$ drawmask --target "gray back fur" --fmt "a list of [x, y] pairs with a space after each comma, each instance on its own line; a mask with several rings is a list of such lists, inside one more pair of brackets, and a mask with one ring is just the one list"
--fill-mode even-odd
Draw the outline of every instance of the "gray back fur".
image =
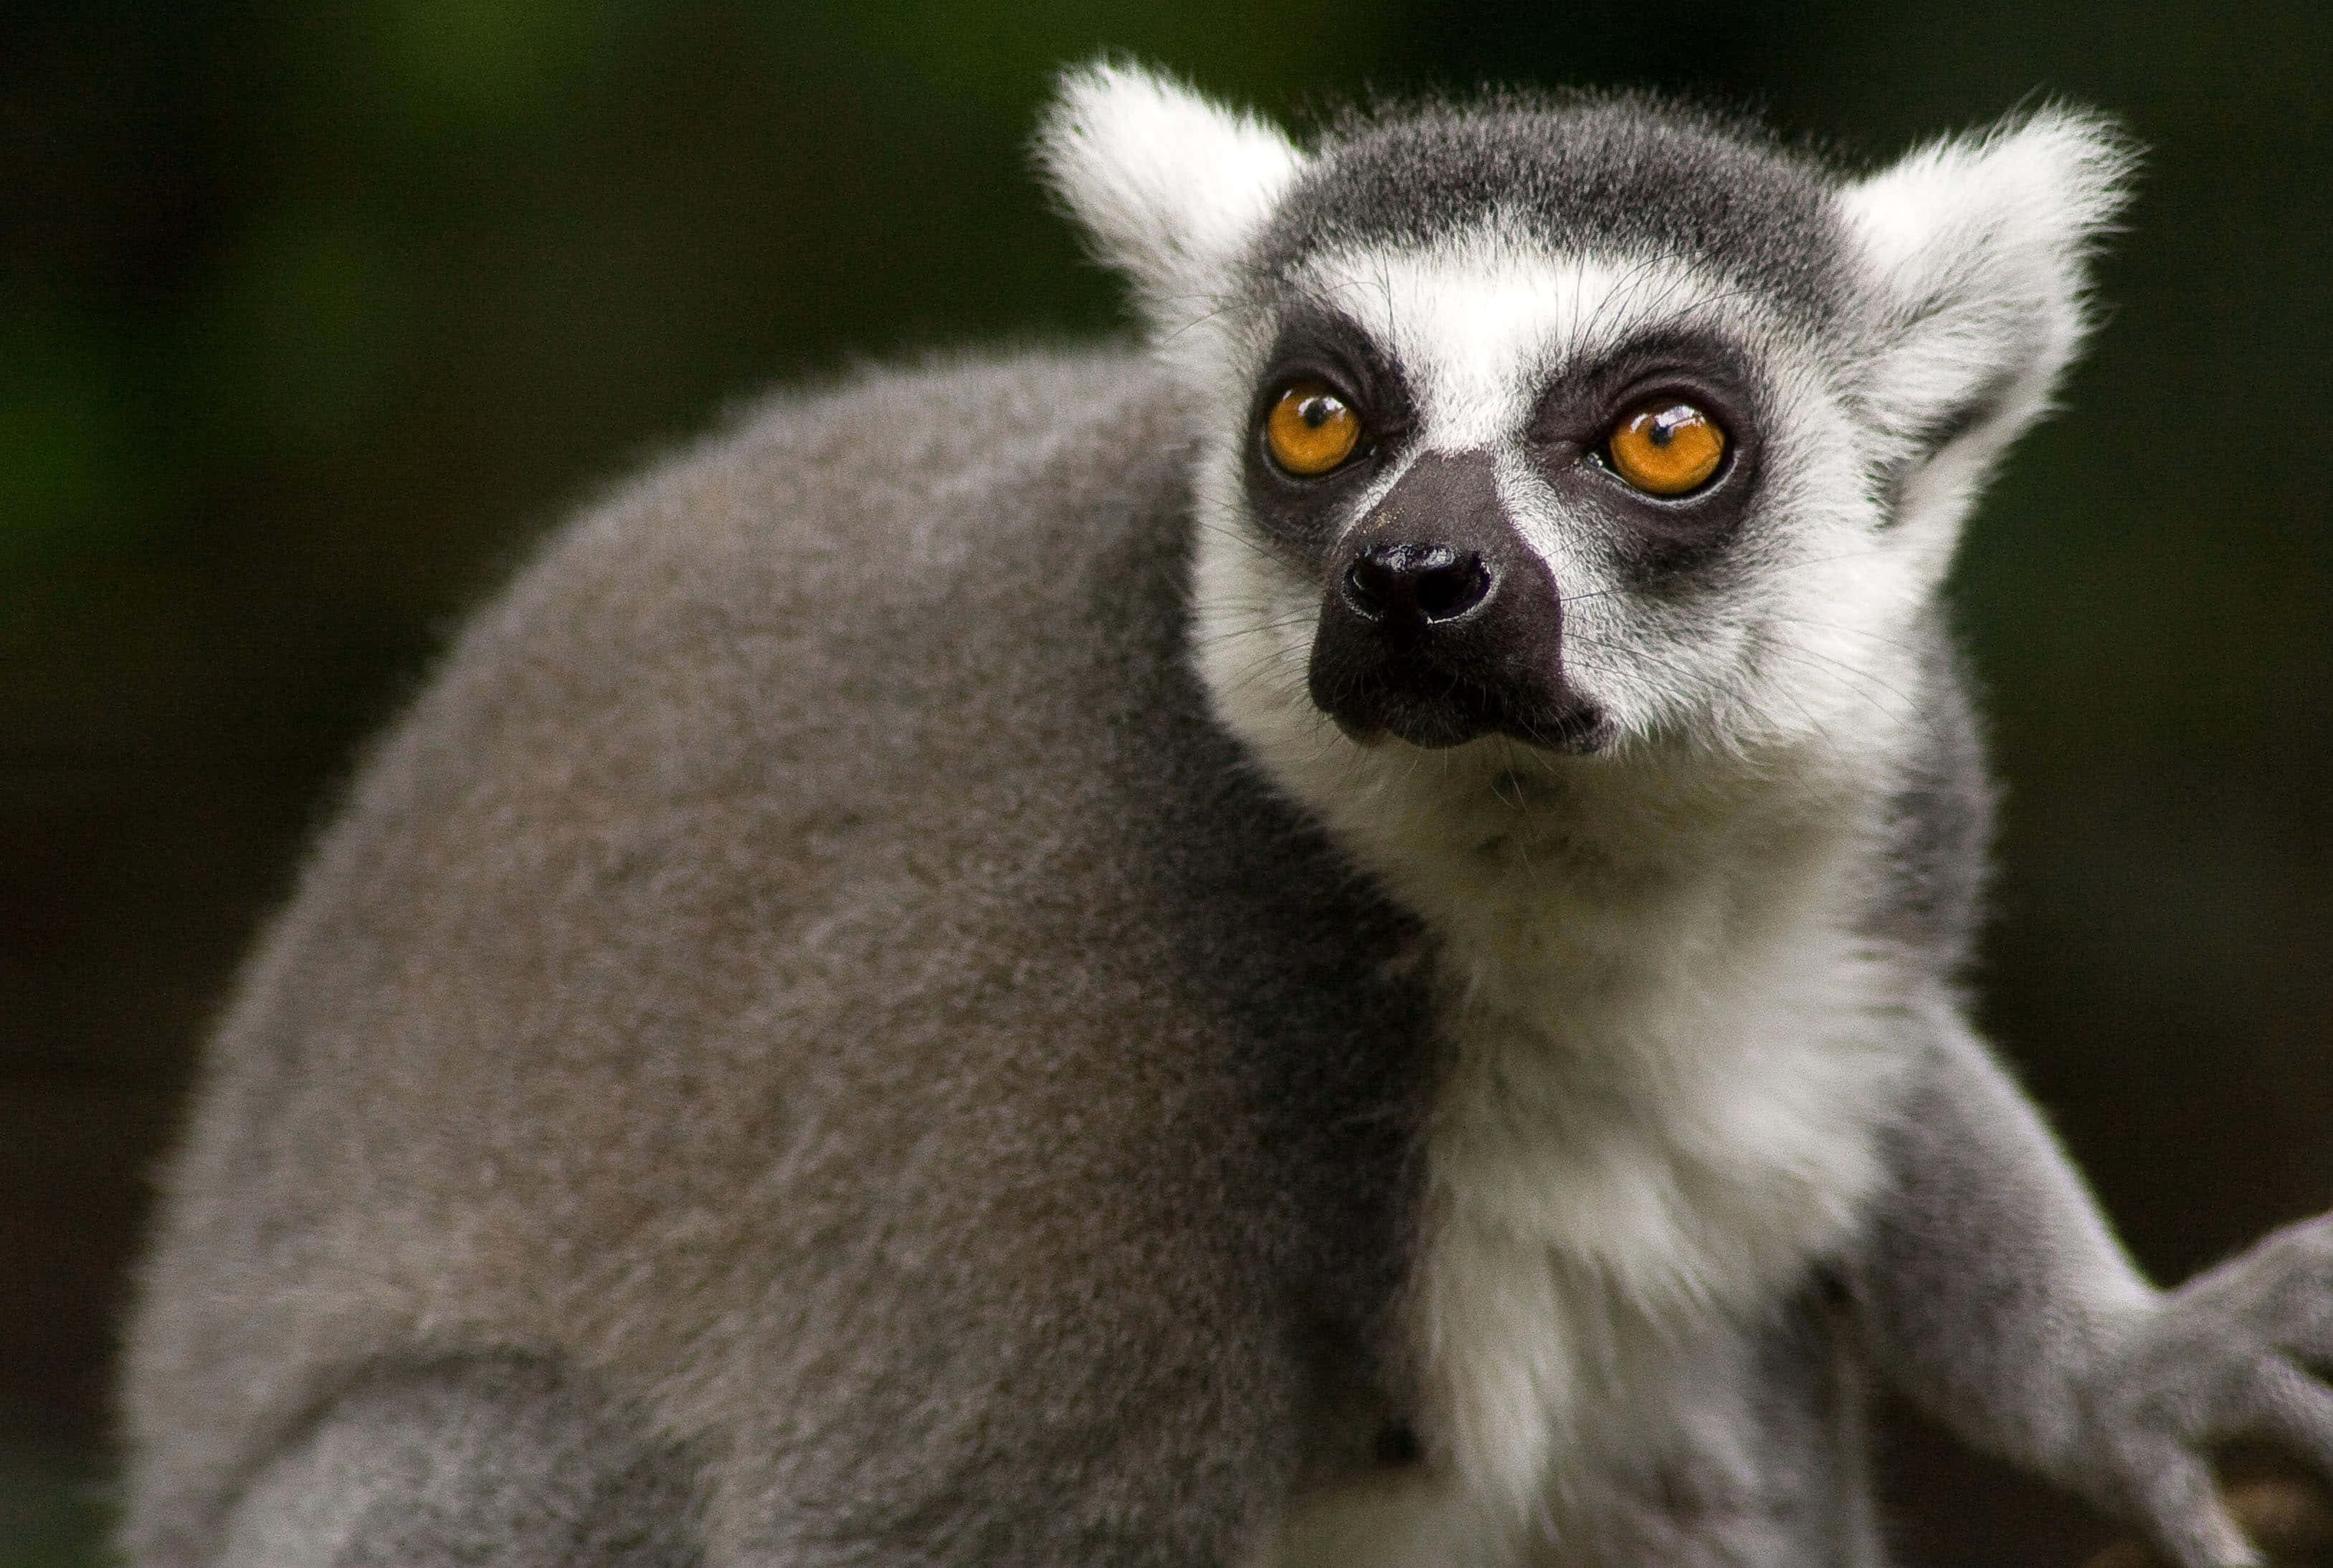
[[787, 402], [637, 486], [571, 531], [460, 642], [435, 687], [379, 752], [248, 973], [204, 1080], [132, 1339], [133, 1552], [146, 1562], [204, 1561], [225, 1503], [267, 1450], [373, 1361], [517, 1351], [583, 1367], [649, 1413], [658, 1437], [714, 1457], [699, 1481], [709, 1527], [728, 1550], [923, 1539], [943, 1498], [950, 1528], [1090, 1560], [1148, 1561], [1156, 1544], [1114, 1540], [1110, 1499], [1166, 1487], [1205, 1513], [1201, 1539], [1245, 1525], [1317, 1455], [1222, 1446], [1317, 1394], [1310, 1366], [1372, 1335], [1396, 1277], [1423, 1014], [1404, 956], [1414, 935], [1263, 785], [1207, 719], [1182, 651], [1179, 418], [1158, 377], [1125, 355], [1100, 353], [867, 380], [827, 401]]
[[272, 1565], [308, 1563], [341, 1568], [448, 1568], [487, 1562], [582, 1568], [698, 1568], [702, 1559], [687, 1460], [648, 1438], [643, 1417], [566, 1366], [502, 1354], [432, 1365], [378, 1364], [338, 1391], [326, 1419], [288, 1435], [273, 1457], [254, 1472], [223, 1533], [225, 1562]]

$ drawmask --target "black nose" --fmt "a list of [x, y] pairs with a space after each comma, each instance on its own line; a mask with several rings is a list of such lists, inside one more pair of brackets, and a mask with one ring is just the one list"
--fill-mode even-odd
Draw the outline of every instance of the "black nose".
[[1420, 627], [1459, 619], [1489, 598], [1494, 580], [1478, 553], [1462, 553], [1442, 544], [1397, 544], [1378, 545], [1353, 562], [1342, 577], [1342, 595], [1354, 611], [1368, 620]]
[[1586, 751], [1603, 746], [1606, 725], [1598, 711], [1570, 685], [1561, 656], [1562, 600], [1547, 563], [1522, 536], [1498, 494], [1493, 456], [1480, 450], [1422, 453], [1378, 504], [1332, 542], [1308, 669], [1308, 688], [1316, 706], [1349, 736], [1364, 741], [1389, 734], [1420, 747], [1453, 746], [1493, 732], [1552, 750]]

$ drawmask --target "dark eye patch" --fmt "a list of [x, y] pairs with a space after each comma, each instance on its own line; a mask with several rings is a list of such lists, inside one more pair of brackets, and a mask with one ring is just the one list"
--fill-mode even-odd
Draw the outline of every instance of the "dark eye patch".
[[[1762, 407], [1748, 360], [1738, 348], [1715, 334], [1676, 331], [1647, 334], [1588, 361], [1558, 369], [1540, 395], [1528, 428], [1527, 449], [1543, 478], [1571, 515], [1597, 522], [1624, 569], [1641, 582], [1693, 571], [1721, 556], [1734, 538], [1755, 491], [1762, 454]], [[1632, 412], [1666, 399], [1704, 410], [1725, 432], [1725, 454], [1712, 476], [1687, 494], [1661, 497], [1631, 485], [1612, 467], [1608, 445], [1615, 428]]]
[[[1364, 329], [1339, 312], [1307, 302], [1288, 310], [1252, 393], [1245, 436], [1244, 481], [1254, 513], [1271, 536], [1310, 569], [1339, 531], [1355, 500], [1406, 439], [1414, 420], [1414, 401], [1397, 367]], [[1293, 475], [1271, 460], [1265, 434], [1268, 413], [1286, 388], [1309, 381], [1329, 387], [1360, 419], [1361, 436], [1352, 456], [1330, 473], [1310, 476]]]

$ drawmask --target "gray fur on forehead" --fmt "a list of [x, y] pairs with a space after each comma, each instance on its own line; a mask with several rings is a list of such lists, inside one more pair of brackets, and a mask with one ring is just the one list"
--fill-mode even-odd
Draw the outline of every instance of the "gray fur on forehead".
[[1815, 318], [1829, 316], [1848, 292], [1845, 234], [1830, 204], [1831, 180], [1814, 159], [1781, 147], [1759, 127], [1647, 96], [1581, 94], [1562, 98], [1502, 95], [1468, 105], [1441, 103], [1352, 118], [1332, 131], [1261, 238], [1257, 258], [1269, 275], [1285, 275], [1310, 255], [1325, 250], [1432, 242], [1467, 228], [1504, 222], [1541, 236], [1555, 249], [1682, 256]]

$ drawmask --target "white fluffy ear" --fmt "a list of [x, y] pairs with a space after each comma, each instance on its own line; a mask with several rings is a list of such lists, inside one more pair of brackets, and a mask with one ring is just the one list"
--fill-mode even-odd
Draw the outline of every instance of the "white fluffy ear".
[[1099, 257], [1127, 274], [1155, 335], [1162, 339], [1211, 312], [1234, 265], [1306, 159], [1282, 132], [1252, 116], [1220, 107], [1170, 79], [1136, 68], [1103, 63], [1068, 72], [1039, 132], [1036, 155], [1049, 183], [1083, 228]]
[[2009, 442], [2047, 410], [2053, 389], [2091, 322], [2086, 296], [2088, 255], [2127, 201], [2136, 155], [2109, 121], [2081, 111], [2051, 108], [1974, 136], [1949, 139], [1924, 149], [1842, 192], [1843, 208], [1880, 300], [1880, 346], [1868, 391], [1875, 411], [1905, 445], [1896, 515], [1906, 527], [1926, 516], [1950, 527]]

